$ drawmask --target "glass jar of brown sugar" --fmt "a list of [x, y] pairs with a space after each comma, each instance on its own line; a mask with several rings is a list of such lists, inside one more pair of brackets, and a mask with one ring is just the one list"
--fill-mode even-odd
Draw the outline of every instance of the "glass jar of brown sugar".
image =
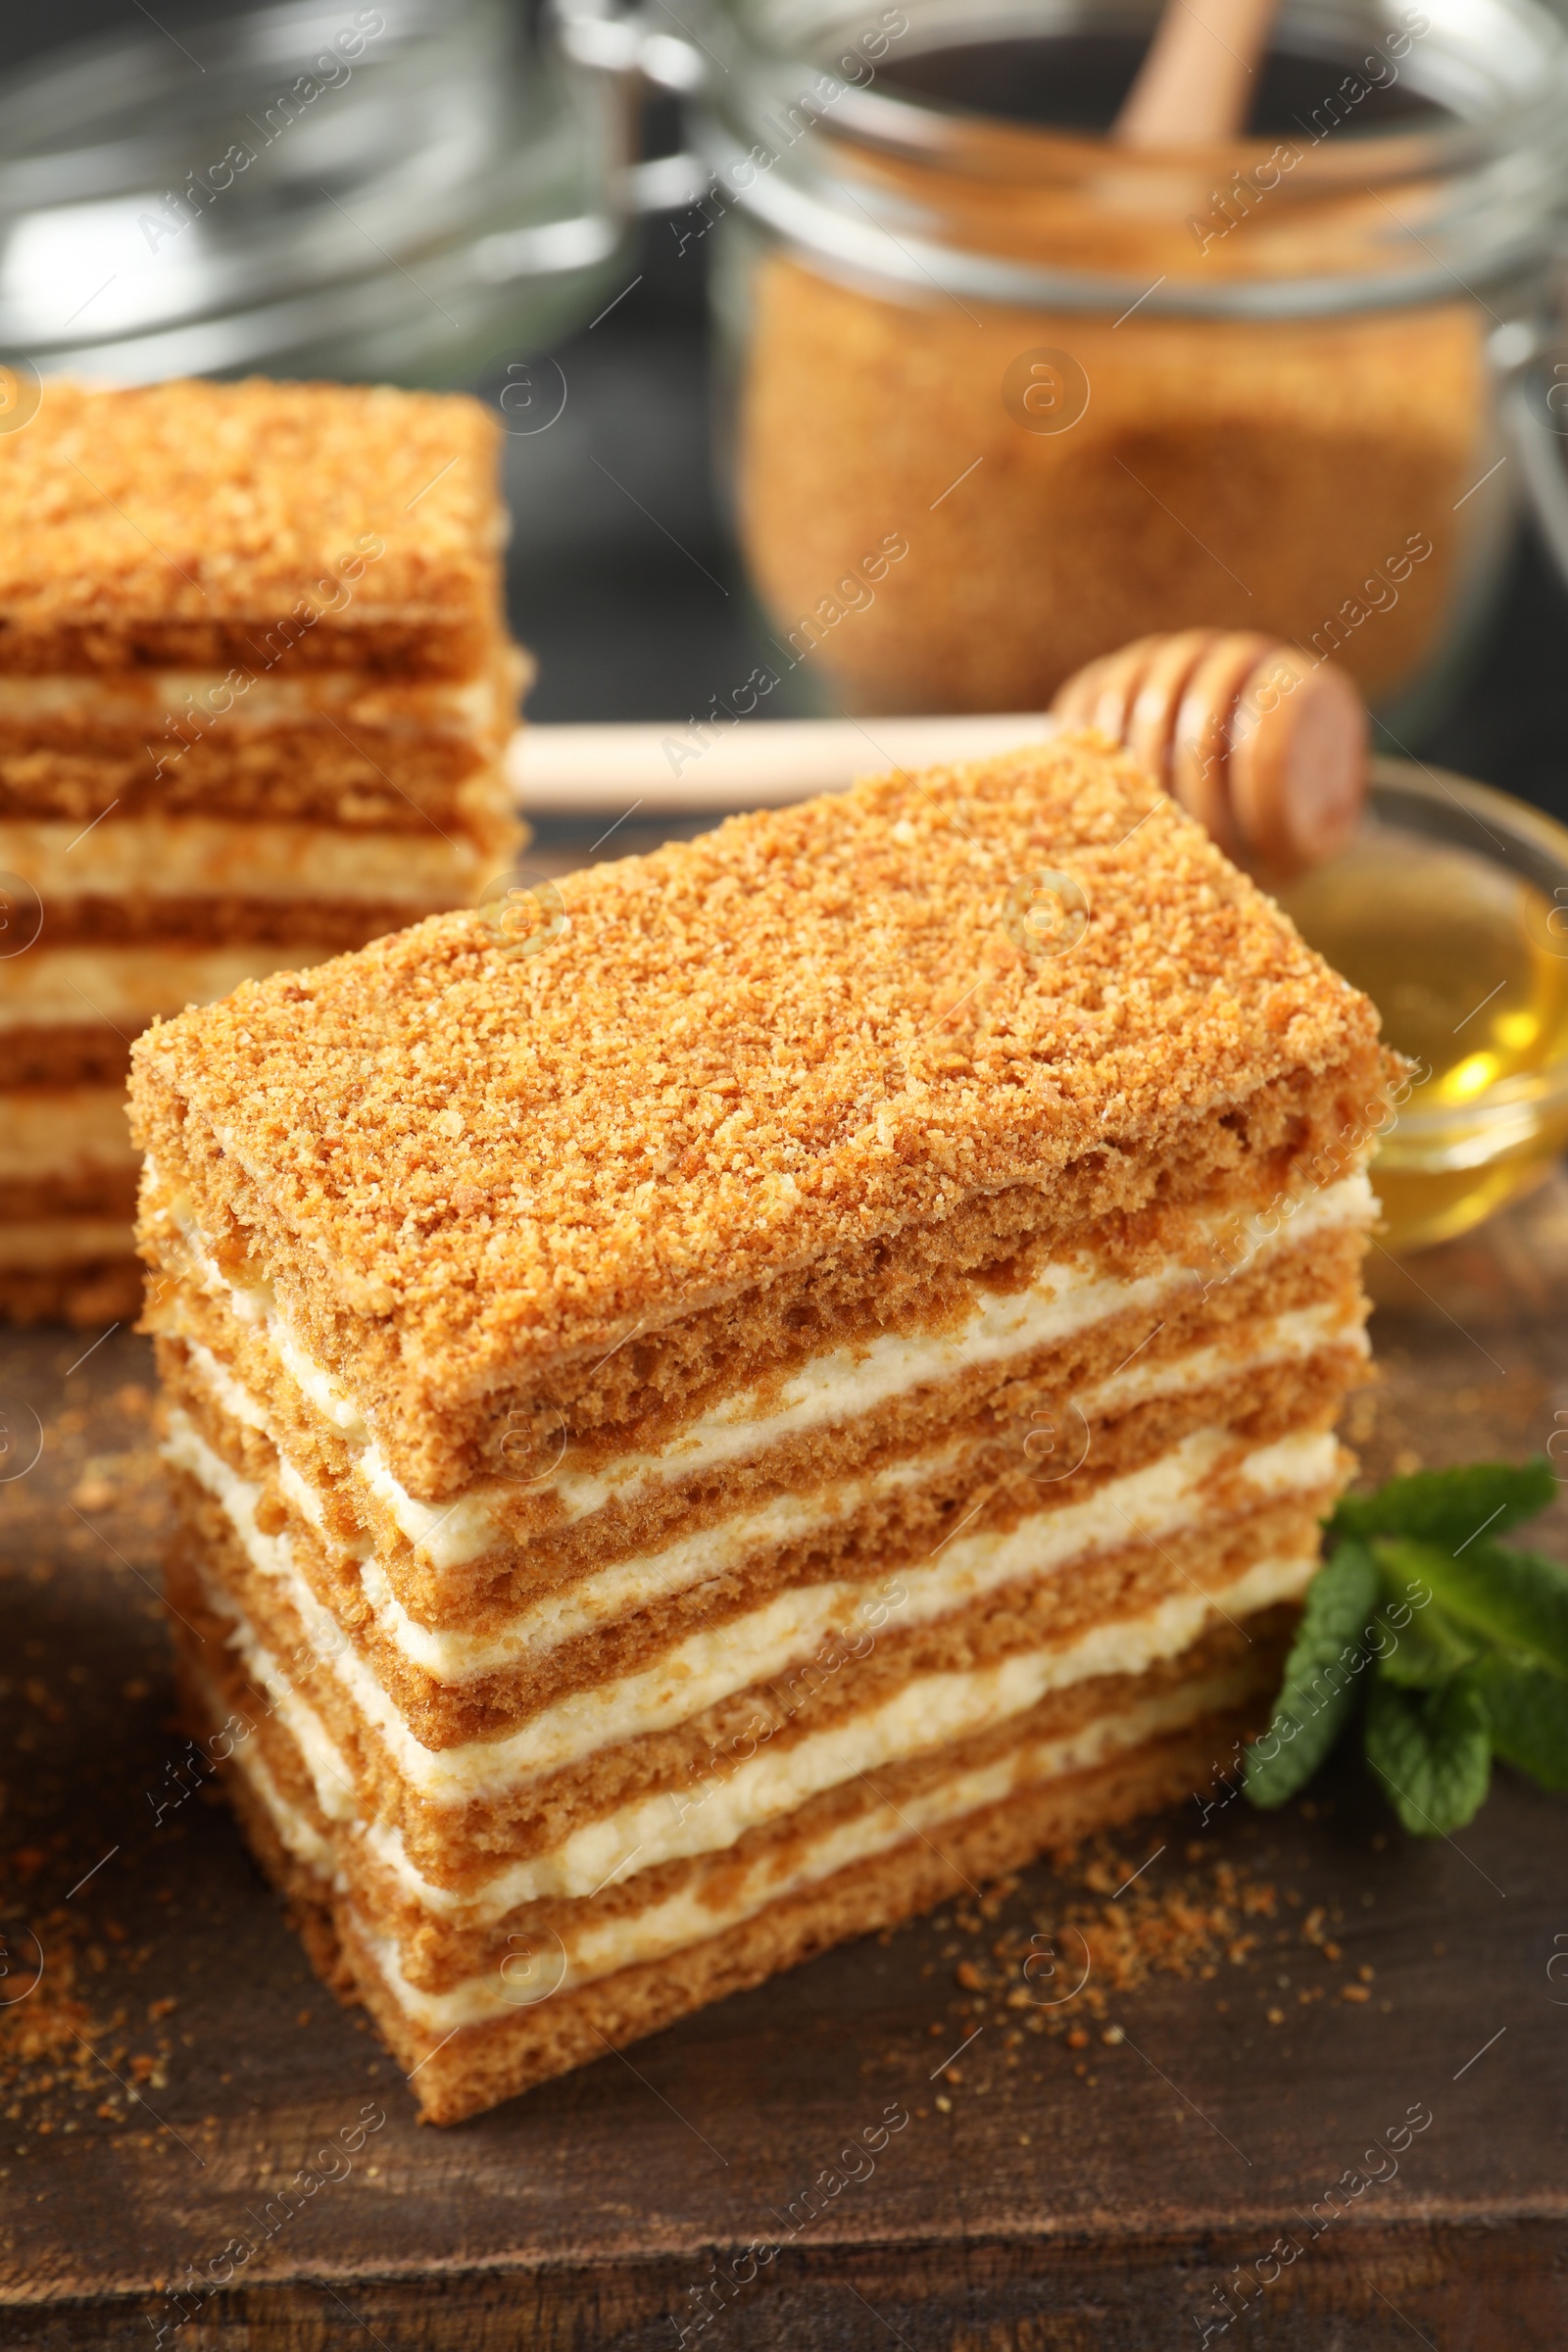
[[1453, 677], [1496, 583], [1527, 473], [1562, 508], [1568, 367], [1552, 377], [1548, 283], [1568, 172], [1568, 32], [1534, 0], [1311, 0], [1282, 8], [1245, 132], [1223, 148], [1145, 153], [1107, 135], [1155, 22], [1150, 0], [686, 0], [703, 88], [697, 130], [711, 175], [706, 206], [729, 378], [736, 518], [752, 574], [788, 661], [809, 661], [827, 697], [863, 710], [1039, 709], [1079, 664], [1142, 633], [1203, 624], [1275, 633], [1346, 663], [1394, 730], [1415, 723]]

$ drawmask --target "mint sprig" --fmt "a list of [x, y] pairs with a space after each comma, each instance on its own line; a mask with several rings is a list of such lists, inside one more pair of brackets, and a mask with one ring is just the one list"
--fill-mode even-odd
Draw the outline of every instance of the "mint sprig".
[[1364, 1738], [1367, 1762], [1381, 1781], [1404, 1828], [1415, 1836], [1436, 1836], [1471, 1820], [1488, 1794], [1493, 1761], [1488, 1710], [1468, 1669], [1434, 1690], [1416, 1692], [1375, 1677], [1367, 1690]]
[[1343, 1495], [1329, 1523], [1335, 1536], [1357, 1536], [1365, 1542], [1384, 1535], [1427, 1542], [1452, 1552], [1482, 1533], [1496, 1541], [1512, 1527], [1536, 1517], [1553, 1500], [1558, 1483], [1547, 1460], [1538, 1457], [1523, 1464], [1479, 1463], [1449, 1470], [1422, 1472], [1389, 1481], [1372, 1495]]
[[1568, 1790], [1568, 1697], [1561, 1678], [1495, 1653], [1481, 1662], [1479, 1683], [1491, 1729], [1492, 1745], [1494, 1752], [1550, 1789]]
[[1568, 1789], [1568, 1570], [1545, 1557], [1500, 1543], [1501, 1534], [1537, 1515], [1554, 1496], [1558, 1484], [1547, 1462], [1485, 1464], [1393, 1480], [1373, 1494], [1344, 1497], [1327, 1525], [1328, 1554], [1309, 1590], [1268, 1731], [1246, 1751], [1245, 1792], [1259, 1807], [1278, 1808], [1306, 1784], [1358, 1715], [1368, 1763], [1411, 1835], [1446, 1835], [1470, 1822], [1486, 1798], [1494, 1754], [1551, 1788]]
[[1351, 1719], [1357, 1696], [1356, 1678], [1363, 1665], [1362, 1646], [1371, 1618], [1382, 1596], [1378, 1569], [1370, 1551], [1357, 1541], [1342, 1542], [1309, 1586], [1302, 1615], [1268, 1733], [1248, 1750], [1246, 1791], [1258, 1805], [1272, 1808], [1285, 1802], [1323, 1763]]

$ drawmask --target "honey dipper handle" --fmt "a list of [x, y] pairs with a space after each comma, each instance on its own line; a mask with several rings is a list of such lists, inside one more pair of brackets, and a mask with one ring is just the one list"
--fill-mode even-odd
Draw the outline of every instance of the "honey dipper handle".
[[1159, 25], [1111, 134], [1120, 145], [1149, 149], [1168, 149], [1210, 144], [1234, 137], [1248, 116], [1278, 0], [1167, 0]]
[[643, 821], [663, 814], [789, 805], [818, 792], [846, 789], [858, 778], [899, 766], [913, 768], [982, 759], [1043, 739], [1055, 731], [1056, 720], [1037, 713], [735, 721], [728, 713], [700, 722], [524, 725], [507, 748], [505, 768], [525, 816], [622, 817], [636, 811]]

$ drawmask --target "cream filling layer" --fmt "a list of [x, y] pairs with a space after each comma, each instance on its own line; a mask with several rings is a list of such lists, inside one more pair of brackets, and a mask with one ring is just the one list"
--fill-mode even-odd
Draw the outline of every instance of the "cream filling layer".
[[694, 1886], [633, 1912], [569, 1924], [565, 1935], [538, 1927], [512, 1939], [515, 1945], [495, 1969], [437, 1993], [414, 1985], [403, 1973], [395, 1941], [369, 1930], [357, 1914], [355, 1924], [396, 2004], [417, 2027], [437, 2034], [502, 2018], [626, 1968], [662, 1960], [697, 1946], [831, 1877], [1045, 1784], [1093, 1769], [1127, 1750], [1241, 1702], [1250, 1686], [1244, 1671], [1161, 1694], [1118, 1714], [1102, 1716], [1064, 1737], [1028, 1742], [989, 1765], [974, 1767], [894, 1806], [880, 1802], [806, 1843], [787, 1870], [764, 1854], [740, 1873], [726, 1872], [722, 1900]]
[[[562, 1643], [593, 1633], [743, 1565], [770, 1548], [824, 1533], [880, 1497], [927, 1483], [962, 1456], [962, 1446], [951, 1446], [804, 1494], [786, 1494], [673, 1541], [659, 1550], [617, 1562], [525, 1603], [497, 1632], [433, 1631], [408, 1615], [368, 1543], [352, 1553], [377, 1631], [405, 1662], [450, 1687], [541, 1659]], [[1041, 1572], [1127, 1542], [1131, 1520], [1152, 1535], [1173, 1532], [1190, 1516], [1195, 1498], [1230, 1441], [1217, 1430], [1086, 1498], [1031, 1518]], [[1332, 1436], [1308, 1436], [1256, 1451], [1240, 1469], [1257, 1497], [1325, 1486], [1336, 1476], [1337, 1451]], [[1336, 1308], [1320, 1306], [1277, 1317], [1244, 1360], [1224, 1359], [1233, 1375], [1307, 1354], [1337, 1334]], [[190, 1371], [228, 1417], [270, 1437], [266, 1416], [258, 1402], [201, 1343], [186, 1342]], [[1207, 1349], [1118, 1378], [1115, 1401], [1124, 1404], [1170, 1394], [1216, 1374]], [[293, 1506], [338, 1550], [314, 1487], [278, 1449], [278, 1481]], [[171, 1444], [181, 1447], [181, 1463], [223, 1503], [242, 1482], [222, 1464], [234, 1486], [213, 1487], [209, 1448], [196, 1455], [184, 1434], [197, 1435], [181, 1412], [171, 1423]], [[848, 1584], [814, 1589], [866, 1595], [867, 1586]], [[1087, 1416], [1100, 1403], [1098, 1390], [1081, 1400]]]
[[83, 1216], [44, 1220], [0, 1220], [0, 1272], [46, 1272], [106, 1258], [135, 1258], [135, 1234], [132, 1224]]
[[[741, 1873], [727, 1872], [722, 1901], [697, 1885], [636, 1910], [568, 1924], [567, 1933], [535, 1929], [493, 1970], [437, 1994], [412, 1984], [401, 1970], [398, 1945], [356, 1916], [356, 1927], [401, 2010], [419, 2026], [438, 2034], [499, 2018], [627, 1967], [655, 1962], [693, 1947], [842, 1871], [1029, 1789], [1093, 1768], [1121, 1752], [1240, 1703], [1252, 1686], [1244, 1668], [1146, 1699], [1132, 1708], [1096, 1718], [1067, 1736], [1019, 1743], [1007, 1756], [955, 1775], [894, 1807], [881, 1801], [800, 1846], [786, 1871], [773, 1855], [761, 1855]], [[286, 1848], [324, 1880], [345, 1887], [331, 1845], [306, 1814], [284, 1797], [257, 1748], [246, 1744], [233, 1749], [233, 1760], [251, 1784]]]
[[[806, 1362], [763, 1405], [760, 1389], [745, 1391], [709, 1409], [661, 1449], [627, 1451], [599, 1471], [574, 1473], [567, 1464], [537, 1488], [553, 1493], [569, 1524], [638, 1491], [756, 1454], [791, 1436], [855, 1419], [905, 1393], [952, 1379], [960, 1372], [1060, 1343], [1109, 1317], [1145, 1310], [1153, 1315], [1200, 1277], [1185, 1263], [1131, 1282], [1104, 1275], [1088, 1259], [1049, 1264], [1036, 1284], [1021, 1293], [976, 1292], [973, 1309], [953, 1329], [939, 1333], [886, 1335], [859, 1347], [831, 1349]], [[359, 1453], [357, 1472], [405, 1537], [441, 1572], [487, 1554], [505, 1536], [509, 1489], [489, 1481], [441, 1505], [416, 1499], [396, 1478], [346, 1386], [312, 1358], [289, 1328], [268, 1285], [232, 1285], [206, 1253], [188, 1218], [181, 1229], [201, 1281], [246, 1325], [262, 1327], [279, 1363], [310, 1401]], [[1360, 1172], [1299, 1202], [1290, 1220], [1266, 1233], [1216, 1220], [1209, 1238], [1225, 1245], [1225, 1271], [1232, 1274], [1270, 1251], [1333, 1229], [1370, 1225], [1377, 1210], [1366, 1174]]]
[[[905, 1630], [950, 1616], [1010, 1584], [1055, 1576], [1072, 1563], [1145, 1537], [1171, 1536], [1204, 1524], [1200, 1492], [1233, 1443], [1224, 1431], [1196, 1433], [1160, 1460], [1111, 1483], [1077, 1505], [1033, 1515], [1007, 1531], [956, 1536], [928, 1561], [901, 1568], [875, 1585], [846, 1579], [784, 1591], [756, 1610], [687, 1636], [644, 1668], [568, 1693], [503, 1738], [432, 1751], [416, 1740], [363, 1656], [317, 1598], [296, 1565], [287, 1534], [265, 1535], [256, 1522], [262, 1490], [237, 1476], [176, 1406], [169, 1414], [164, 1457], [193, 1477], [220, 1503], [254, 1568], [283, 1591], [314, 1653], [333, 1670], [351, 1700], [391, 1747], [403, 1776], [433, 1795], [458, 1773], [483, 1783], [488, 1767], [501, 1787], [564, 1766], [611, 1745], [677, 1727], [742, 1690], [782, 1681], [805, 1664], [818, 1667], [821, 1681], [869, 1651], [882, 1629]], [[1279, 1498], [1333, 1490], [1338, 1470], [1338, 1444], [1331, 1433], [1307, 1433], [1280, 1440], [1245, 1458], [1223, 1515]]]
[[247, 688], [236, 692], [230, 671], [165, 670], [0, 675], [0, 720], [14, 724], [63, 719], [102, 730], [161, 731], [166, 724], [181, 722], [204, 728], [220, 721], [224, 728], [247, 732], [334, 718], [380, 731], [466, 736], [496, 730], [509, 716], [514, 681], [509, 667], [500, 678], [491, 673], [467, 680], [399, 681], [367, 671], [337, 670], [299, 671], [289, 678], [253, 675]]
[[1319, 1564], [1314, 1558], [1263, 1560], [1210, 1594], [1196, 1589], [1168, 1598], [1142, 1616], [1101, 1624], [1068, 1642], [1015, 1654], [990, 1667], [913, 1677], [887, 1700], [768, 1755], [755, 1754], [699, 1797], [661, 1790], [586, 1823], [552, 1851], [504, 1867], [475, 1898], [437, 1888], [410, 1864], [400, 1833], [382, 1823], [366, 1832], [370, 1846], [420, 1901], [466, 1919], [494, 1920], [520, 1904], [548, 1897], [585, 1897], [626, 1870], [731, 1846], [748, 1830], [778, 1818], [845, 1780], [983, 1733], [1035, 1705], [1052, 1692], [1100, 1676], [1140, 1674], [1190, 1647], [1219, 1611], [1237, 1619], [1301, 1595]]
[[0, 819], [0, 869], [22, 876], [48, 902], [144, 892], [155, 897], [237, 897], [280, 902], [405, 903], [411, 906], [462, 905], [477, 895], [495, 860], [472, 841], [447, 838], [433, 829], [419, 835], [295, 822], [234, 821], [203, 817], [111, 814], [84, 833], [77, 823]]
[[129, 1173], [139, 1162], [130, 1140], [122, 1086], [82, 1086], [54, 1089], [0, 1089], [0, 1179], [20, 1181], [99, 1173]]
[[[325, 1881], [334, 1880], [335, 1859], [331, 1845], [308, 1816], [284, 1797], [259, 1750], [255, 1746], [231, 1747], [230, 1758], [238, 1765], [263, 1805], [287, 1851]], [[214, 1721], [221, 1721], [221, 1711], [209, 1685], [204, 1684]]]
[[122, 945], [50, 947], [42, 937], [34, 946], [0, 966], [0, 1031], [43, 1027], [140, 1027], [159, 1014], [169, 1014], [226, 996], [246, 978], [263, 978], [275, 970], [296, 968], [338, 952], [325, 946], [252, 944], [237, 947]]
[[[785, 1869], [776, 1854], [760, 1854], [743, 1871], [725, 1870], [722, 1898], [699, 1882], [632, 1911], [580, 1919], [519, 1935], [497, 1968], [438, 1993], [415, 1986], [403, 1974], [397, 1943], [356, 1916], [355, 1924], [403, 2013], [430, 2032], [443, 2034], [536, 2005], [561, 1991], [692, 1948], [835, 1875], [1014, 1796], [1097, 1767], [1116, 1755], [1242, 1702], [1252, 1685], [1246, 1668], [1151, 1697], [1130, 1708], [1097, 1717], [1068, 1735], [1020, 1742], [1008, 1755], [956, 1774], [895, 1806], [880, 1801], [799, 1845]], [[259, 1754], [241, 1747], [234, 1753], [288, 1849], [342, 1889], [331, 1849], [308, 1818], [282, 1796]]]

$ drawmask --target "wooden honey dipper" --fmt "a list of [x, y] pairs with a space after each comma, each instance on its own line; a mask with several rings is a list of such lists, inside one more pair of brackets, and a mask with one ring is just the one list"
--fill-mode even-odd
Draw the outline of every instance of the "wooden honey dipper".
[[1254, 633], [1193, 629], [1142, 638], [1077, 671], [1058, 691], [1051, 711], [1063, 727], [1092, 727], [1126, 748], [1234, 859], [1283, 881], [1338, 854], [1354, 834], [1368, 787], [1369, 722], [1362, 696], [1345, 671], [1282, 641]]
[[1149, 50], [1113, 127], [1111, 137], [1125, 146], [1149, 149], [1200, 146], [1234, 136], [1250, 111], [1257, 65], [1262, 60], [1277, 10], [1277, 0], [1168, 0]]

